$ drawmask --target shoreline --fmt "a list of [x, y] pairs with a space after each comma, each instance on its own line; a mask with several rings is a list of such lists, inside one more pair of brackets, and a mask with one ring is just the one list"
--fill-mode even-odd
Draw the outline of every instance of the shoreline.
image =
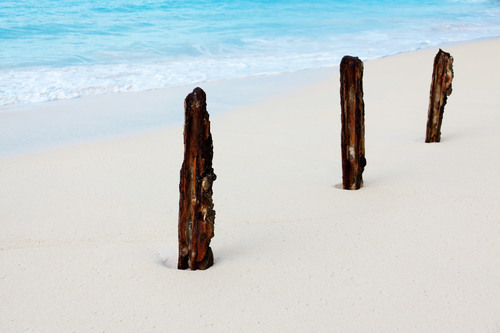
[[[302, 72], [315, 71], [319, 71], [323, 69], [334, 68], [338, 67], [338, 63], [331, 65], [325, 65], [281, 72], [264, 73], [246, 76], [202, 81], [181, 85], [139, 90], [100, 93], [80, 96], [76, 97], [56, 99], [47, 101], [37, 102], [25, 102], [0, 105], [0, 113], [5, 112], [14, 112], [18, 109], [23, 110], [38, 107], [47, 103], [84, 99], [98, 96], [130, 94], [138, 94], [161, 90], [179, 89], [204, 85], [220, 84], [225, 82], [261, 79], [268, 77], [283, 75], [291, 75]], [[489, 37], [477, 38], [460, 41], [447, 42], [436, 45], [418, 47], [414, 49], [392, 53], [381, 57], [361, 59], [363, 62], [376, 60], [414, 52], [424, 51], [427, 49], [431, 49], [452, 46], [477, 43], [498, 40], [500, 36], [495, 36], [493, 37]], [[359, 55], [351, 55], [355, 57]], [[346, 53], [345, 55], [350, 55]]]
[[[210, 117], [214, 147], [214, 173], [215, 236], [211, 242], [215, 265], [202, 273], [176, 270], [179, 173], [183, 158], [182, 127], [178, 126], [0, 159], [0, 299], [0, 331], [176, 331], [204, 331], [230, 332], [241, 326], [243, 331], [294, 332], [318, 331], [363, 332], [482, 332], [499, 330], [500, 291], [498, 253], [500, 182], [497, 166], [500, 162], [500, 104], [497, 95], [500, 66], [493, 60], [486, 71], [478, 68], [478, 54], [495, 59], [500, 56], [500, 40], [446, 47], [454, 58], [453, 91], [445, 108], [441, 144], [424, 144], [432, 64], [437, 48], [364, 62], [364, 87], [367, 166], [363, 175], [364, 187], [358, 191], [341, 191], [339, 71], [319, 71], [325, 76], [279, 94], [271, 91], [265, 99]], [[80, 100], [69, 104], [80, 107], [112, 108], [117, 115], [126, 107], [164, 110], [164, 94], [154, 93], [147, 100], [131, 94], [107, 104]], [[244, 88], [233, 84], [230, 101], [251, 100], [266, 88], [258, 79]], [[220, 86], [207, 91], [209, 113], [215, 106], [212, 97]], [[68, 114], [64, 108], [51, 110], [59, 116]], [[189, 91], [181, 90], [182, 101]]]
[[183, 125], [184, 111], [183, 107], [184, 99], [196, 86], [202, 87], [207, 94], [209, 112], [213, 118], [246, 106], [257, 104], [316, 82], [328, 79], [332, 75], [331, 68], [320, 68], [280, 74], [214, 81], [178, 87], [154, 89], [154, 90], [85, 96], [80, 98], [53, 101], [5, 108], [0, 114], [0, 134], [6, 144], [0, 148], [0, 158], [39, 152], [85, 143], [130, 136]]
[[[323, 81], [337, 75], [338, 65], [274, 74], [269, 74], [233, 79], [216, 80], [184, 86], [164, 88], [143, 91], [102, 94], [38, 103], [11, 105], [0, 107], [0, 131], [4, 143], [0, 150], [0, 158], [40, 152], [85, 143], [130, 136], [177, 126], [183, 126], [183, 103], [185, 96], [198, 85], [207, 92], [209, 113], [214, 116], [234, 111], [239, 108], [264, 102], [269, 99], [296, 91], [316, 82]], [[439, 47], [429, 47], [368, 60], [365, 63], [393, 57], [397, 57], [414, 52], [425, 52]], [[499, 39], [478, 39], [467, 42], [455, 43], [441, 47], [450, 47], [495, 41]], [[145, 100], [141, 105], [136, 102], [140, 99]], [[112, 106], [100, 108], [100, 104]], [[65, 114], [65, 110], [71, 110], [71, 114]]]

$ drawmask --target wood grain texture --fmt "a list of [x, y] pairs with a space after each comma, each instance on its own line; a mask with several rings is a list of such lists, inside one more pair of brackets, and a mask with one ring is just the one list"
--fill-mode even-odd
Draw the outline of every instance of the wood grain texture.
[[214, 235], [215, 212], [212, 197], [212, 185], [216, 178], [212, 167], [213, 149], [213, 143], [210, 128], [209, 114], [206, 109], [206, 93], [200, 88], [196, 88], [185, 98], [184, 159], [180, 173], [180, 179], [179, 222], [178, 226], [179, 248], [178, 269], [185, 269], [189, 268], [192, 270], [205, 269], [213, 265], [213, 253], [209, 245]]
[[359, 58], [355, 57], [345, 56], [342, 60], [340, 66], [340, 84], [341, 106], [341, 120], [342, 124], [341, 137], [341, 147], [342, 155], [343, 189], [354, 190], [360, 189], [363, 184], [362, 174], [366, 165], [365, 150], [365, 137], [363, 87], [363, 63]]
[[443, 118], [444, 108], [447, 102], [447, 98], [452, 92], [452, 81], [454, 76], [453, 67], [453, 58], [450, 54], [445, 52], [440, 49], [434, 60], [433, 71], [430, 93], [430, 99], [428, 113], [428, 118], [426, 132], [426, 143], [440, 142], [441, 136], [441, 127]]

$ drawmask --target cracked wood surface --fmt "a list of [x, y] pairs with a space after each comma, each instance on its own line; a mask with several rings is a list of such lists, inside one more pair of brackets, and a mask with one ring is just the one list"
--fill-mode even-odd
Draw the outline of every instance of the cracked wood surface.
[[206, 109], [206, 93], [200, 88], [196, 88], [185, 98], [184, 159], [180, 173], [180, 179], [179, 222], [178, 226], [179, 248], [178, 269], [185, 269], [189, 268], [192, 270], [205, 269], [213, 265], [213, 253], [209, 245], [214, 234], [215, 212], [213, 208], [212, 193], [212, 185], [216, 177], [212, 167], [213, 145], [210, 127], [209, 115]]

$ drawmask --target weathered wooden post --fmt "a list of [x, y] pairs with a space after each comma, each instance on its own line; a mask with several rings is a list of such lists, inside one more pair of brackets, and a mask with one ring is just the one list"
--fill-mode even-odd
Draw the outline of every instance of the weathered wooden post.
[[184, 153], [184, 159], [180, 173], [180, 193], [178, 230], [179, 248], [178, 269], [189, 269], [194, 270], [199, 269], [203, 270], [213, 265], [213, 254], [209, 245], [214, 233], [215, 212], [213, 208], [212, 193], [212, 184], [216, 177], [212, 167], [213, 145], [210, 127], [209, 115], [206, 109], [206, 93], [200, 88], [196, 88], [185, 98]]
[[430, 93], [430, 100], [428, 114], [428, 119], [426, 133], [426, 143], [436, 142], [440, 142], [441, 127], [445, 105], [447, 101], [447, 97], [452, 93], [453, 67], [453, 57], [448, 53], [444, 52], [440, 49], [434, 60], [433, 72]]
[[343, 189], [354, 190], [360, 189], [363, 184], [362, 174], [366, 165], [365, 153], [364, 106], [362, 81], [363, 77], [363, 63], [359, 58], [355, 57], [346, 56], [341, 60], [340, 68], [341, 119], [342, 124], [341, 137], [341, 147], [342, 155]]

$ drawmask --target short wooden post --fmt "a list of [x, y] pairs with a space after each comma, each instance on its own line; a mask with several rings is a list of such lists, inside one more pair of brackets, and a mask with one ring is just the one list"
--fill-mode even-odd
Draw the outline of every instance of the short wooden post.
[[341, 119], [342, 125], [341, 136], [341, 140], [343, 183], [343, 189], [354, 190], [360, 189], [363, 184], [362, 174], [366, 165], [365, 152], [364, 106], [362, 81], [363, 77], [363, 63], [359, 58], [355, 57], [345, 56], [342, 60], [340, 66], [340, 85], [341, 107]]
[[430, 93], [430, 100], [428, 114], [428, 118], [425, 143], [440, 142], [441, 128], [444, 110], [445, 105], [447, 101], [447, 97], [452, 93], [453, 67], [453, 57], [448, 53], [444, 52], [440, 49], [435, 57], [434, 62], [432, 79]]
[[180, 173], [180, 193], [178, 231], [179, 247], [178, 269], [206, 269], [214, 264], [213, 253], [209, 245], [214, 234], [215, 212], [213, 208], [212, 193], [212, 184], [216, 177], [212, 167], [213, 145], [210, 127], [209, 115], [206, 109], [206, 94], [201, 88], [197, 88], [185, 98], [184, 155], [184, 159]]

